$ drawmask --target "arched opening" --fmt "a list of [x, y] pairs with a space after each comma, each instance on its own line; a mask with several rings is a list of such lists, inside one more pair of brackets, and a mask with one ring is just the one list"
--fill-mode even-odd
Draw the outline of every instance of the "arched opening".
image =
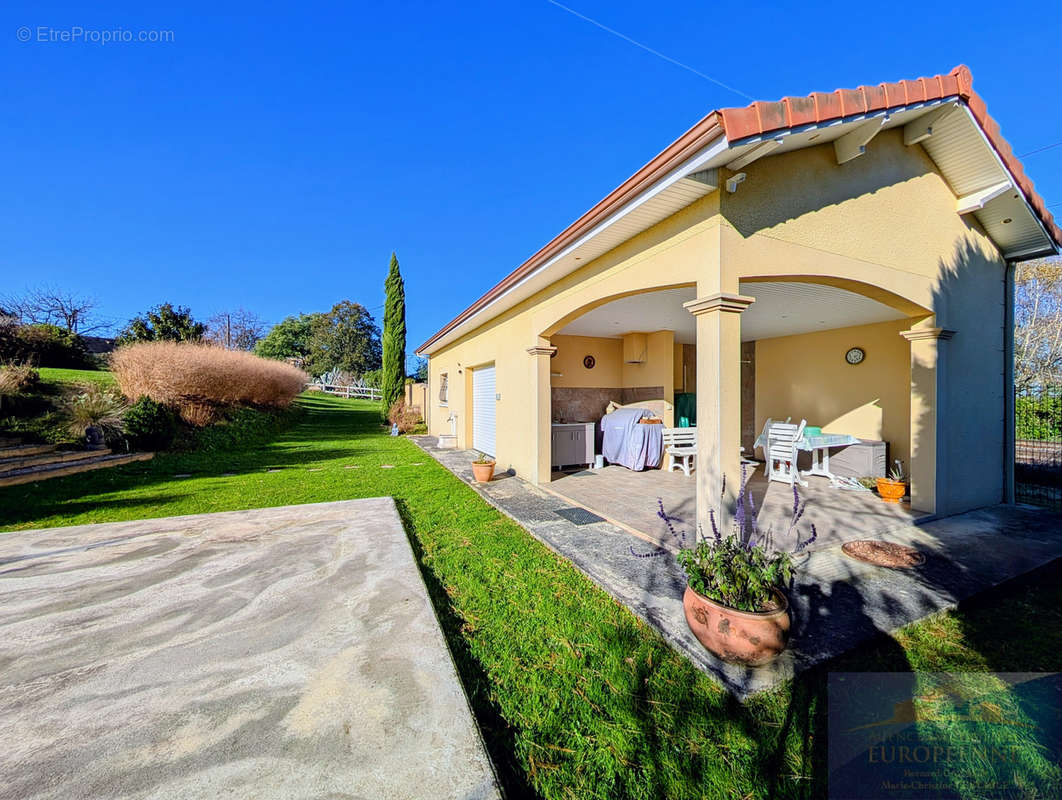
[[[896, 458], [908, 465], [911, 451], [911, 353], [909, 343], [898, 334], [932, 313], [911, 300], [860, 282], [821, 276], [779, 275], [741, 279], [738, 293], [755, 299], [740, 316], [740, 437], [744, 457], [766, 458], [756, 444], [767, 420], [803, 420], [824, 434], [849, 436], [850, 444], [829, 452], [834, 460], [824, 470], [820, 457], [817, 475], [810, 475], [808, 490], [817, 497], [810, 510], [826, 542], [855, 530], [865, 533], [917, 517], [918, 509], [886, 507], [876, 496], [841, 491], [821, 473], [861, 479], [887, 470]], [[550, 344], [558, 349], [550, 367], [551, 420], [554, 426], [587, 425], [585, 436], [595, 435], [593, 456], [607, 455], [601, 422], [609, 403], [647, 408], [662, 419], [664, 429], [698, 426], [697, 319], [684, 305], [698, 298], [695, 285], [673, 286], [599, 299], [567, 314], [547, 330]], [[662, 533], [654, 497], [666, 498], [668, 510], [693, 527], [696, 521], [695, 482], [681, 472], [668, 470], [670, 458], [661, 453], [659, 462], [628, 464], [629, 472], [615, 473], [617, 486], [601, 495], [604, 482], [571, 477], [592, 462], [591, 450], [581, 450], [577, 462], [562, 448], [562, 455], [551, 458], [553, 488], [560, 494], [650, 537]], [[762, 523], [784, 526], [786, 509], [792, 509], [792, 493], [776, 483], [769, 485], [763, 463], [749, 470]], [[800, 451], [797, 470], [816, 472], [812, 451]], [[601, 497], [625, 498], [621, 502], [606, 502]]]
[[[660, 415], [666, 425], [675, 425], [674, 404], [676, 392], [681, 393], [693, 380], [693, 355], [696, 336], [692, 317], [682, 305], [697, 295], [693, 285], [658, 288], [601, 298], [565, 315], [548, 329], [548, 341], [557, 350], [551, 362], [552, 419], [554, 423], [599, 422], [609, 404], [626, 405], [639, 402]], [[682, 362], [685, 351], [689, 362]]]

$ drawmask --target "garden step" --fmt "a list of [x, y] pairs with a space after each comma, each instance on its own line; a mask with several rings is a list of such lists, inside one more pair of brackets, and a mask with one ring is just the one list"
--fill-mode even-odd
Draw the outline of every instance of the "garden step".
[[53, 444], [17, 444], [9, 446], [0, 447], [0, 459], [7, 459], [34, 455], [51, 452], [56, 450], [57, 446]]
[[73, 462], [42, 465], [0, 473], [0, 487], [9, 486], [76, 474], [98, 469], [112, 467], [134, 462], [150, 460], [155, 453], [142, 453], [99, 455], [93, 458]]
[[108, 449], [95, 451], [85, 450], [69, 450], [65, 451], [57, 450], [31, 455], [25, 455], [13, 457], [4, 457], [4, 451], [0, 449], [0, 476], [12, 471], [28, 467], [73, 462], [99, 456], [109, 455], [112, 451]]
[[8, 447], [12, 447], [20, 445], [22, 441], [20, 438], [0, 437], [0, 449]]

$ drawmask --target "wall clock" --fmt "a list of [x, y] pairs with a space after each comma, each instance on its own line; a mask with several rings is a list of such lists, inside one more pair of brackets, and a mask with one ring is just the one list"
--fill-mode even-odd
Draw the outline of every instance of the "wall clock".
[[846, 362], [851, 365], [857, 365], [863, 362], [866, 356], [865, 351], [859, 347], [853, 347], [846, 352], [845, 357]]
[[596, 363], [596, 359], [591, 355], [586, 355], [583, 360], [583, 364], [586, 369], [592, 369]]

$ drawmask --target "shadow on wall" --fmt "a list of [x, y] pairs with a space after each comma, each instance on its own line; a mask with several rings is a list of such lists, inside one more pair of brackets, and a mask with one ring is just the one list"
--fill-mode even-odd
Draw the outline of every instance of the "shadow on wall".
[[932, 297], [936, 316], [932, 326], [954, 332], [950, 340], [912, 342], [912, 354], [925, 353], [935, 343], [939, 354], [935, 412], [932, 386], [916, 374], [914, 354], [912, 366], [912, 401], [920, 406], [920, 412], [911, 419], [912, 465], [928, 455], [926, 448], [936, 434], [937, 515], [950, 514], [1003, 502], [1005, 401], [1004, 388], [1005, 263], [974, 220], [967, 220], [968, 235], [956, 243], [951, 257], [940, 259], [940, 276]]
[[[921, 158], [911, 158], [912, 149], [903, 147], [901, 130], [882, 132], [863, 156], [845, 165], [838, 165], [833, 145], [829, 143], [766, 159], [747, 168], [750, 178], [727, 203], [725, 215], [732, 226], [745, 237], [802, 217], [819, 213], [828, 208], [862, 196], [876, 194], [893, 186], [936, 173], [935, 166], [924, 152]], [[757, 169], [770, 170], [770, 180], [754, 180]]]

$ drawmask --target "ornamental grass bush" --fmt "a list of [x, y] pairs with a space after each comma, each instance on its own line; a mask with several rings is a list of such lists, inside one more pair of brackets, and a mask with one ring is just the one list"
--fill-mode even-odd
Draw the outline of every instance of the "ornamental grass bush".
[[130, 398], [146, 397], [176, 410], [182, 420], [191, 425], [202, 426], [217, 420], [225, 409], [242, 407], [287, 408], [305, 386], [308, 376], [302, 370], [285, 363], [259, 357], [247, 352], [226, 350], [211, 344], [161, 341], [132, 344], [119, 348], [111, 357], [111, 369], [123, 394]]
[[397, 425], [400, 433], [405, 434], [412, 432], [421, 422], [421, 415], [417, 410], [407, 405], [403, 398], [399, 398], [391, 406], [388, 412], [387, 418], [389, 423]]
[[113, 388], [94, 383], [83, 385], [64, 399], [62, 406], [63, 415], [67, 423], [68, 433], [77, 438], [85, 437], [87, 427], [98, 427], [109, 441], [115, 439], [124, 432], [124, 419], [128, 406], [123, 397]]
[[39, 371], [29, 364], [12, 363], [0, 364], [0, 398], [16, 395], [33, 388], [40, 382]]

